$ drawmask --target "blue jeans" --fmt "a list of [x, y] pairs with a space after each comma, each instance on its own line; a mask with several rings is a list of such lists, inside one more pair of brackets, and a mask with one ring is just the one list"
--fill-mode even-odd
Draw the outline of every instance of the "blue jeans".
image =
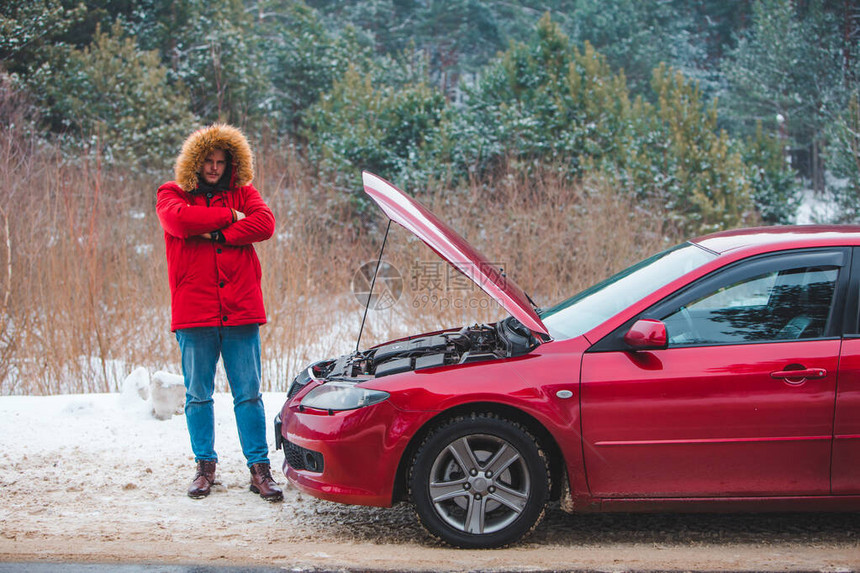
[[216, 366], [220, 355], [223, 359], [224, 367], [233, 397], [234, 410], [240, 441], [248, 466], [257, 463], [269, 463], [265, 413], [260, 391], [261, 379], [261, 363], [259, 325], [254, 324], [232, 327], [205, 327], [180, 329], [175, 332], [182, 355], [182, 366], [186, 389], [185, 415], [195, 461], [217, 461], [217, 455], [214, 449], [214, 406], [213, 397]]

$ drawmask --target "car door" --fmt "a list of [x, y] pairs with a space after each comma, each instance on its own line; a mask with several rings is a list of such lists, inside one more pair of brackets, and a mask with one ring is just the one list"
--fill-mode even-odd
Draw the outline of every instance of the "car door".
[[710, 274], [660, 302], [638, 317], [662, 320], [670, 340], [666, 349], [634, 352], [622, 341], [634, 318], [592, 347], [583, 357], [581, 380], [581, 406], [585, 466], [590, 492], [597, 497], [677, 497], [819, 495], [830, 493], [830, 466], [836, 383], [841, 341], [841, 316], [850, 251], [845, 248], [801, 251], [750, 258]]

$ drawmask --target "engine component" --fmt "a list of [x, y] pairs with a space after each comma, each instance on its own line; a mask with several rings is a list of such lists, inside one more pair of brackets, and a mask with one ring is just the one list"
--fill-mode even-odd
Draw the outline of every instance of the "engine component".
[[454, 331], [449, 331], [392, 342], [368, 350], [341, 356], [335, 360], [314, 365], [314, 375], [320, 378], [345, 381], [366, 377], [380, 377], [408, 371], [489, 360], [521, 355], [533, 349], [539, 342], [528, 329], [511, 316], [493, 325], [477, 324]]

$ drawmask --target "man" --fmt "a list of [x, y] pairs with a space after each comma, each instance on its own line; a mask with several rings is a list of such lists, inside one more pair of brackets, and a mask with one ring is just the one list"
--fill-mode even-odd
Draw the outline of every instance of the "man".
[[259, 326], [266, 322], [261, 286], [261, 268], [252, 243], [269, 239], [274, 231], [274, 216], [251, 182], [254, 174], [253, 155], [246, 137], [237, 128], [224, 124], [216, 124], [192, 133], [185, 141], [174, 167], [176, 181], [167, 182], [158, 189], [156, 210], [164, 231], [171, 298], [172, 319], [171, 326], [179, 343], [186, 389], [185, 415], [198, 471], [187, 492], [193, 499], [207, 496], [215, 479], [217, 455], [214, 449], [214, 410], [212, 398], [217, 361], [221, 356], [233, 398], [234, 410], [241, 446], [251, 473], [251, 490], [269, 501], [281, 501], [284, 495], [271, 476], [266, 435], [266, 421], [260, 388], [261, 370]]

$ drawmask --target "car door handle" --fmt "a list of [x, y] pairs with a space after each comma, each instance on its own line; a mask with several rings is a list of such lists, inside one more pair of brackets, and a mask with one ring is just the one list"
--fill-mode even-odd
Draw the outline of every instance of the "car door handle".
[[789, 379], [809, 379], [822, 378], [827, 375], [826, 369], [820, 368], [805, 368], [807, 369], [791, 370], [784, 370], [772, 372], [770, 374], [771, 378], [788, 380]]

